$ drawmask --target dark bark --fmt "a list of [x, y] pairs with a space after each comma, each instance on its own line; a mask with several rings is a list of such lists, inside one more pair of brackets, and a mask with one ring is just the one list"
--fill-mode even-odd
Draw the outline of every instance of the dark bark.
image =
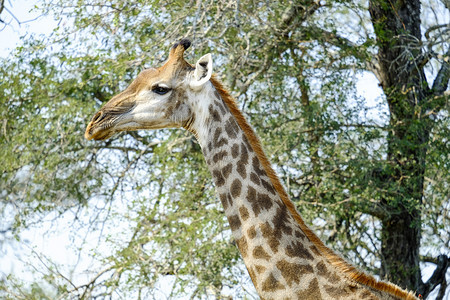
[[403, 1], [390, 1], [372, 0], [369, 9], [377, 38], [378, 50], [377, 59], [379, 63], [379, 77], [390, 111], [390, 129], [388, 137], [388, 150], [386, 166], [380, 178], [385, 188], [386, 192], [380, 203], [388, 213], [382, 220], [382, 257], [381, 276], [386, 278], [403, 287], [416, 291], [422, 282], [419, 264], [420, 233], [421, 219], [420, 205], [422, 201], [427, 145], [432, 124], [429, 118], [423, 116], [425, 110], [429, 109], [431, 92], [427, 84], [422, 65], [420, 61], [423, 55], [420, 45], [421, 36], [420, 25], [420, 4], [419, 0]]
[[[434, 81], [432, 89], [433, 89], [433, 93], [437, 96], [439, 96], [443, 94], [447, 89], [450, 76], [450, 64], [448, 60], [443, 60], [443, 63]], [[450, 55], [450, 47], [447, 51], [446, 55], [447, 59]]]

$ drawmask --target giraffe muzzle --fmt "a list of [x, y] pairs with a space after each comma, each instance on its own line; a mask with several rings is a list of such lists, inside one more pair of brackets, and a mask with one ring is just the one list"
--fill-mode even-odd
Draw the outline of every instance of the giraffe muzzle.
[[86, 129], [85, 134], [85, 138], [89, 140], [101, 140], [106, 139], [112, 136], [114, 133], [114, 131], [110, 129], [113, 127], [114, 120], [110, 118], [107, 118], [108, 114], [100, 110], [93, 116]]

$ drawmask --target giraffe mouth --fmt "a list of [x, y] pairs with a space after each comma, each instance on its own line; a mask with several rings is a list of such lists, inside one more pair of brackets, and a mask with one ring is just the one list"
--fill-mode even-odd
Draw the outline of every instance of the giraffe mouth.
[[138, 120], [135, 115], [128, 113], [121, 115], [106, 113], [100, 110], [91, 120], [87, 127], [84, 135], [87, 140], [104, 140], [110, 138], [115, 134], [122, 131], [134, 131], [144, 129], [152, 130], [173, 127], [181, 127], [171, 121], [158, 118], [142, 120]]
[[126, 102], [120, 104], [123, 104], [119, 106], [115, 106], [107, 107], [108, 104], [97, 112], [92, 118], [87, 127], [84, 135], [86, 139], [91, 140], [104, 140], [109, 138], [117, 132], [122, 130], [119, 129], [121, 123], [135, 106], [134, 102]]

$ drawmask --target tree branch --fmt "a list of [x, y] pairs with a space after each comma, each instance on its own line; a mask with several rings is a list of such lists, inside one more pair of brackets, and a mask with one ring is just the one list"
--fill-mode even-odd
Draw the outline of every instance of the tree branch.
[[448, 0], [441, 0], [441, 1], [445, 6], [449, 11], [450, 9], [450, 1]]
[[439, 290], [438, 294], [436, 298], [436, 300], [442, 300], [444, 298], [447, 287], [447, 282], [445, 277], [444, 276], [442, 283], [441, 281], [441, 286]]
[[261, 48], [264, 55], [263, 63], [258, 63], [258, 66], [243, 84], [239, 86], [239, 92], [235, 97], [237, 98], [246, 92], [251, 83], [262, 74], [268, 70], [273, 63], [273, 59], [288, 49], [288, 47], [292, 40], [289, 33], [295, 30], [298, 30], [298, 26], [322, 6], [317, 1], [306, 1], [303, 3], [291, 3], [291, 5], [285, 9], [281, 17], [281, 21], [274, 27], [267, 26], [267, 30], [269, 30], [278, 38], [267, 40], [267, 43]]
[[438, 73], [435, 79], [432, 87], [434, 96], [438, 96], [441, 95], [447, 90], [450, 77], [450, 48], [449, 48], [443, 58], [443, 62], [441, 68]]
[[369, 59], [367, 51], [364, 47], [357, 44], [344, 37], [340, 36], [335, 33], [316, 27], [312, 29], [313, 31], [324, 38], [324, 42], [328, 43], [341, 49], [341, 50], [350, 49], [351, 52], [365, 64], [365, 68], [369, 71], [373, 73], [380, 81], [379, 74], [379, 64], [377, 59], [375, 55], [372, 55]]
[[[4, 1], [6, 0], [1, 0], [0, 5], [0, 16], [4, 8]], [[4, 21], [0, 19], [0, 22], [4, 23]]]
[[0, 230], [0, 234], [5, 234], [9, 232], [13, 232], [13, 230], [14, 230], [12, 226], [11, 225], [5, 229]]
[[[445, 277], [447, 270], [450, 265], [450, 258], [445, 255], [440, 255], [437, 259], [437, 266], [435, 270], [432, 275], [426, 283], [421, 282], [418, 289], [418, 293], [422, 295], [425, 300], [429, 294], [439, 285], [442, 284], [439, 294], [442, 294], [442, 287], [447, 286]], [[445, 294], [445, 289], [443, 293]]]

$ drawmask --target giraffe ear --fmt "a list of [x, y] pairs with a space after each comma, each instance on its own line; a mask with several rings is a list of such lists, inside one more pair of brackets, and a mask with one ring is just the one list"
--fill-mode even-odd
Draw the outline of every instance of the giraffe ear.
[[193, 90], [199, 90], [204, 84], [210, 80], [212, 73], [212, 58], [211, 54], [206, 54], [197, 61], [193, 75], [191, 79], [190, 86]]

